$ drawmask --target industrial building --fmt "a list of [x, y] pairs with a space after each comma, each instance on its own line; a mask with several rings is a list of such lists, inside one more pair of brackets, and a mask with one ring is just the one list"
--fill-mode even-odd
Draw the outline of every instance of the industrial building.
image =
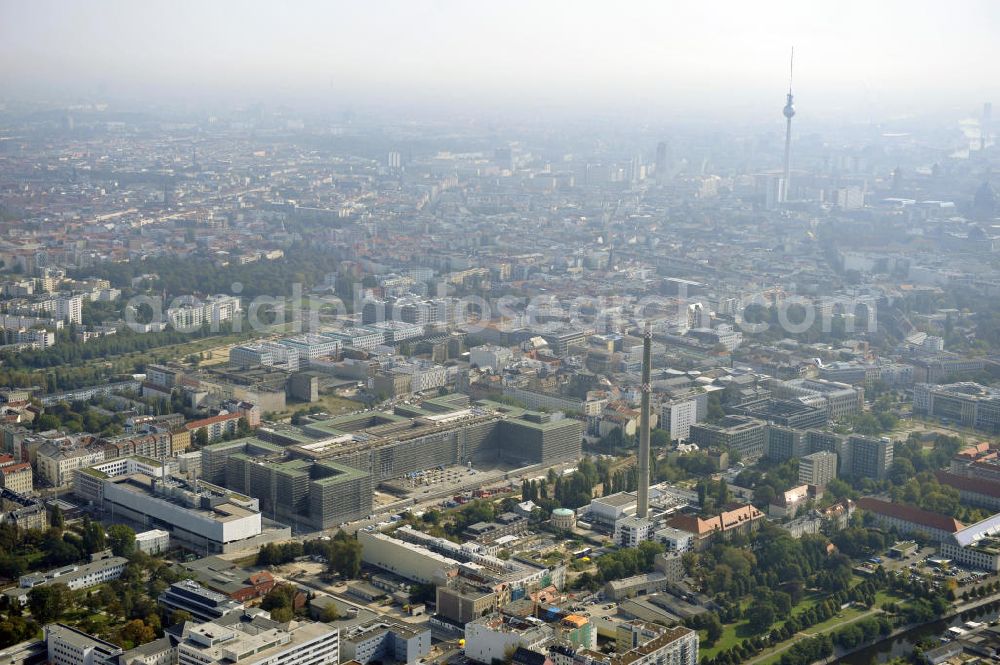
[[826, 410], [805, 404], [796, 400], [764, 399], [734, 408], [734, 413], [751, 417], [782, 427], [800, 429], [821, 428], [827, 424], [828, 416]]
[[787, 400], [795, 400], [807, 405], [826, 411], [829, 420], [838, 420], [860, 412], [864, 401], [864, 391], [863, 387], [819, 379], [809, 379], [801, 378], [784, 381], [778, 380], [769, 381], [769, 387], [776, 397]]
[[314, 442], [285, 448], [253, 438], [245, 438], [208, 446], [204, 449], [202, 466], [205, 479], [257, 498], [259, 509], [273, 520], [309, 530], [318, 530], [333, 527], [342, 522], [358, 519], [371, 512], [373, 489], [370, 474], [323, 457], [322, 453], [330, 442]]
[[838, 457], [842, 456], [841, 469], [847, 468], [847, 474], [856, 478], [870, 478], [878, 480], [883, 480], [891, 468], [894, 455], [894, 446], [892, 440], [886, 437], [878, 439], [856, 435], [851, 435], [838, 450]]

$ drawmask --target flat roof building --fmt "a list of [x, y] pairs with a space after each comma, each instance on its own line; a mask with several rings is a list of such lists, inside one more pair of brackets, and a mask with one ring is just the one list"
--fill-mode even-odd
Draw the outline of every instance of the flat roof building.
[[88, 634], [63, 624], [49, 624], [44, 627], [44, 634], [47, 647], [48, 663], [55, 665], [116, 665], [118, 657], [124, 652], [121, 647], [99, 639]]
[[157, 599], [159, 604], [172, 611], [177, 610], [182, 610], [187, 612], [198, 621], [213, 621], [235, 612], [243, 611], [244, 604], [225, 595], [205, 588], [193, 580], [181, 580], [170, 585]]
[[217, 665], [239, 663], [246, 665], [325, 665], [339, 662], [339, 632], [323, 623], [303, 621], [294, 621], [286, 626], [259, 616], [248, 619], [226, 624], [211, 622], [203, 623], [188, 630], [177, 648], [179, 665]]

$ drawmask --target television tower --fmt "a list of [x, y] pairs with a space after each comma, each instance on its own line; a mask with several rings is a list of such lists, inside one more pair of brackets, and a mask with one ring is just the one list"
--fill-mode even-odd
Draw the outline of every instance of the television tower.
[[786, 99], [786, 104], [783, 109], [783, 114], [786, 119], [786, 132], [784, 156], [783, 180], [780, 192], [780, 202], [786, 202], [788, 199], [788, 194], [790, 190], [790, 150], [792, 119], [795, 114], [795, 110], [793, 104], [792, 81], [794, 58], [794, 47], [792, 47], [790, 62], [790, 67], [789, 88]]
[[983, 106], [982, 117], [980, 125], [980, 150], [982, 151], [986, 149], [990, 142], [990, 138], [992, 111], [992, 104], [989, 102], [985, 102]]
[[650, 403], [651, 381], [651, 339], [652, 335], [650, 324], [646, 322], [643, 337], [643, 347], [641, 381], [641, 396], [640, 437], [638, 454], [637, 489], [637, 517], [646, 518], [648, 511], [648, 499], [650, 471], [649, 467], [650, 457]]

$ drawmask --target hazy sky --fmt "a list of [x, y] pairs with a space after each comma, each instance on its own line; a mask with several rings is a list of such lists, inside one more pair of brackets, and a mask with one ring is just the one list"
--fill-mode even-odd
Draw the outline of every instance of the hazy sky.
[[252, 0], [0, 0], [0, 98], [92, 99], [252, 101], [298, 105], [515, 107], [520, 106], [608, 109], [658, 108], [688, 115], [700, 109], [709, 114], [769, 112], [783, 103], [790, 45], [796, 46], [795, 87], [797, 102], [826, 111], [872, 109], [888, 113], [921, 106], [973, 109], [989, 98], [1000, 104], [1000, 3], [989, 0], [740, 1], [718, 2], [447, 1], [267, 2]]

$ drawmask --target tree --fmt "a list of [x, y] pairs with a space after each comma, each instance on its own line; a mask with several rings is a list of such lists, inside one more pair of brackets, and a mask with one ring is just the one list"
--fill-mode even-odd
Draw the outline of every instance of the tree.
[[281, 623], [287, 623], [291, 621], [294, 615], [293, 611], [291, 607], [278, 607], [269, 611], [272, 620]]
[[888, 476], [894, 485], [903, 485], [917, 474], [912, 462], [909, 459], [903, 458], [893, 460]]
[[791, 596], [787, 593], [778, 591], [772, 594], [772, 600], [777, 616], [784, 618], [788, 617], [792, 608]]
[[194, 439], [195, 446], [199, 448], [206, 446], [209, 442], [207, 428], [203, 427], [197, 430]]
[[135, 531], [126, 525], [114, 524], [107, 528], [107, 536], [108, 544], [115, 556], [126, 557], [130, 556], [135, 550]]
[[53, 506], [50, 515], [50, 525], [57, 529], [62, 529], [65, 522], [63, 512], [60, 506], [57, 504]]
[[768, 505], [772, 502], [776, 495], [774, 488], [771, 485], [763, 484], [754, 489], [753, 496], [753, 503], [759, 507], [764, 507]]
[[193, 620], [193, 616], [187, 611], [178, 609], [170, 613], [170, 625], [174, 625], [188, 622]]
[[71, 599], [71, 592], [65, 583], [54, 583], [46, 585], [33, 587], [28, 593], [28, 606], [34, 619], [41, 624], [47, 624], [58, 620], [69, 607]]
[[123, 648], [133, 648], [151, 641], [156, 638], [155, 630], [140, 619], [134, 619], [125, 624], [119, 632], [120, 643]]
[[320, 614], [320, 620], [324, 622], [333, 622], [341, 617], [335, 604], [332, 602], [325, 607]]
[[747, 610], [746, 616], [750, 629], [756, 633], [762, 633], [770, 628], [777, 618], [775, 609], [770, 603], [757, 600]]
[[83, 530], [82, 536], [84, 549], [87, 554], [92, 554], [106, 549], [106, 538], [104, 530], [101, 524], [90, 520], [89, 515], [84, 515]]
[[723, 626], [719, 618], [714, 612], [710, 612], [707, 619], [704, 627], [706, 631], [707, 643], [710, 645], [714, 645], [721, 637], [723, 633]]
[[720, 479], [719, 482], [716, 494], [716, 506], [722, 507], [729, 503], [730, 499], [730, 495], [728, 485], [725, 479]]
[[339, 530], [330, 543], [328, 561], [328, 571], [348, 579], [356, 577], [360, 574], [362, 546], [358, 540]]
[[707, 402], [706, 420], [711, 423], [719, 422], [725, 415], [721, 402], [721, 399], [717, 391], [709, 394]]
[[659, 428], [651, 430], [650, 440], [651, 448], [655, 450], [665, 448], [670, 442], [670, 436], [668, 431]]

